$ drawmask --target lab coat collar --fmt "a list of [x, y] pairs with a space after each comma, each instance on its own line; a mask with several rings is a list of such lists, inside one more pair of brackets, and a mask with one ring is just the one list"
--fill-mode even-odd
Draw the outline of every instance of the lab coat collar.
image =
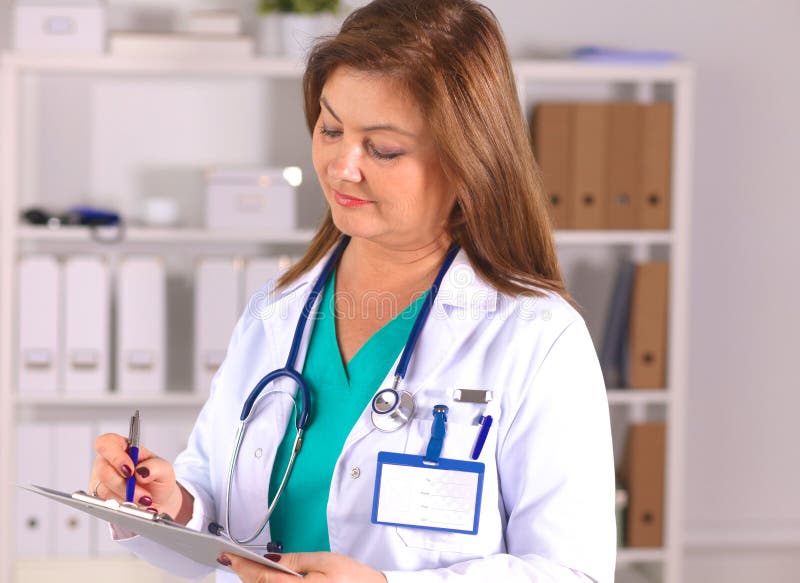
[[[473, 310], [480, 312], [495, 312], [497, 303], [497, 290], [484, 280], [480, 276], [473, 268], [464, 250], [460, 249], [442, 281], [435, 303], [439, 306], [450, 306], [454, 308]], [[281, 291], [275, 299], [276, 303], [291, 301], [300, 294], [304, 302], [333, 250], [331, 250], [314, 266], [308, 271], [302, 275], [286, 289]], [[451, 313], [448, 309], [447, 314]]]
[[[429, 318], [430, 324], [439, 321], [441, 325], [426, 326], [428, 333], [423, 333], [415, 350], [404, 385], [412, 394], [416, 393], [458, 347], [457, 338], [469, 336], [469, 331], [480, 323], [485, 315], [497, 311], [497, 291], [477, 274], [470, 263], [465, 251], [460, 249], [443, 280]], [[263, 319], [266, 334], [272, 338], [284, 363], [288, 353], [301, 310], [332, 250], [311, 269], [273, 299], [272, 306], [283, 323], [277, 326], [267, 318]], [[348, 448], [374, 430], [367, 406], [346, 440], [344, 449]], [[301, 371], [305, 361], [311, 326], [307, 324], [295, 368]], [[391, 385], [397, 363], [395, 362], [386, 378], [376, 391]]]

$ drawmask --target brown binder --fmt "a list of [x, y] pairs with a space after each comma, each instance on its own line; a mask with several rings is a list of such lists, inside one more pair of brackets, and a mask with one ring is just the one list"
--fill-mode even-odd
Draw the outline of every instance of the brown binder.
[[626, 533], [626, 544], [630, 547], [662, 547], [664, 538], [664, 495], [666, 436], [666, 427], [664, 423], [633, 424], [629, 427], [621, 473], [621, 477], [628, 490], [628, 499]]
[[574, 227], [581, 229], [605, 229], [608, 203], [607, 194], [608, 105], [599, 103], [577, 103], [574, 105], [571, 144], [572, 154], [570, 158], [571, 177], [569, 195], [575, 210]]
[[641, 117], [642, 125], [641, 141], [642, 145], [641, 180], [640, 190], [642, 194], [641, 206], [638, 215], [638, 227], [642, 229], [666, 229], [670, 228], [673, 124], [673, 108], [671, 102], [656, 102], [642, 107]]
[[641, 138], [640, 115], [641, 109], [638, 104], [630, 102], [612, 102], [609, 106], [608, 179], [608, 202], [607, 227], [611, 229], [633, 229], [637, 227], [636, 213], [641, 205], [640, 196], [640, 142]]
[[534, 155], [542, 171], [547, 198], [548, 209], [554, 228], [561, 229], [572, 228], [573, 209], [567, 196], [568, 191], [569, 169], [568, 165], [570, 150], [569, 141], [571, 133], [571, 106], [567, 103], [550, 102], [539, 104], [534, 110], [531, 127]]
[[669, 265], [665, 262], [654, 262], [637, 265], [635, 270], [629, 318], [628, 387], [640, 389], [659, 389], [666, 387], [666, 350], [667, 344]]

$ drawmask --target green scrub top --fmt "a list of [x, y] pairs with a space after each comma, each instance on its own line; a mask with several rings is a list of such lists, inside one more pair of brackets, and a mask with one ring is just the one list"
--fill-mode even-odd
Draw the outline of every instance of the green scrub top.
[[[334, 305], [335, 270], [326, 285], [308, 348], [303, 374], [311, 392], [312, 402], [310, 421], [286, 487], [270, 519], [271, 540], [282, 542], [285, 552], [330, 551], [326, 509], [334, 468], [347, 436], [378, 389], [405, 345], [427, 292], [372, 335], [362, 346], [347, 365], [343, 363], [336, 336]], [[277, 451], [270, 482], [269, 496], [272, 501], [287, 466], [296, 432], [292, 416], [284, 437]]]

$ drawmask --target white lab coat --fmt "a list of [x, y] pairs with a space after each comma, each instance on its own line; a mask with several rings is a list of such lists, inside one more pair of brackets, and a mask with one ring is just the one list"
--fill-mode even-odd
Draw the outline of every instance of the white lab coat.
[[[349, 434], [335, 466], [327, 508], [330, 548], [385, 572], [390, 583], [409, 581], [582, 581], [613, 582], [615, 556], [614, 471], [607, 398], [596, 354], [582, 317], [558, 295], [535, 299], [502, 295], [478, 277], [462, 250], [446, 275], [413, 356], [404, 385], [416, 398], [414, 419], [398, 432], [382, 433], [373, 428], [368, 405]], [[282, 292], [256, 294], [233, 332], [226, 359], [213, 381], [210, 398], [202, 409], [185, 450], [175, 461], [176, 476], [196, 500], [190, 527], [205, 531], [210, 521], [224, 522], [225, 488], [234, 435], [244, 400], [262, 375], [284, 365], [299, 314], [322, 264]], [[374, 524], [370, 522], [377, 454], [382, 451], [424, 454], [430, 432], [433, 404], [446, 403], [450, 409], [442, 457], [468, 459], [478, 430], [474, 423], [483, 406], [453, 401], [453, 389], [490, 389], [494, 395], [495, 419], [479, 461], [486, 465], [478, 535], [469, 535]], [[233, 489], [232, 529], [239, 538], [252, 534], [264, 516], [271, 467], [292, 407], [289, 400], [280, 397], [264, 399], [257, 405], [242, 446]], [[180, 576], [201, 577], [210, 571], [138, 536], [120, 542], [139, 556]], [[218, 583], [238, 580], [233, 574], [219, 570]], [[307, 328], [299, 363], [304, 361], [309, 332]], [[279, 388], [293, 391], [292, 383], [283, 381]], [[392, 372], [377, 390], [391, 385]], [[268, 532], [257, 541], [270, 541]]]

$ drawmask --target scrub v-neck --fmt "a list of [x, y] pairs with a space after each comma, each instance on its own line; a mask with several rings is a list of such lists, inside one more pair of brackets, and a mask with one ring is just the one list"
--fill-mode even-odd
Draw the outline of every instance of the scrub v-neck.
[[[325, 287], [310, 340], [303, 373], [312, 395], [310, 422], [304, 435], [303, 444], [285, 489], [270, 519], [271, 540], [282, 542], [285, 552], [318, 551], [330, 550], [327, 523], [327, 502], [335, 465], [348, 435], [387, 375], [404, 347], [427, 293], [422, 295], [370, 337], [345, 366], [337, 342], [334, 302], [335, 270]], [[277, 452], [269, 487], [271, 501], [283, 476], [295, 437], [293, 417]]]

